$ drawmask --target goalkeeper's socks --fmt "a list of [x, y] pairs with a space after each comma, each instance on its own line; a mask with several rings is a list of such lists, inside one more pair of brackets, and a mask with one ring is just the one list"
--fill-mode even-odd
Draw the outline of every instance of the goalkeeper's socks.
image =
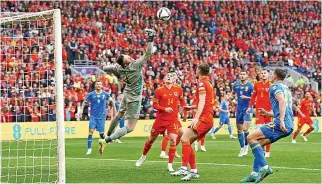
[[88, 149], [91, 149], [92, 145], [92, 140], [93, 136], [94, 135], [90, 134], [88, 136]]
[[105, 142], [108, 143], [112, 141], [113, 140], [109, 137], [107, 137], [106, 139], [105, 137]]
[[104, 133], [98, 133], [100, 134], [100, 138], [103, 139], [105, 139], [105, 137]]

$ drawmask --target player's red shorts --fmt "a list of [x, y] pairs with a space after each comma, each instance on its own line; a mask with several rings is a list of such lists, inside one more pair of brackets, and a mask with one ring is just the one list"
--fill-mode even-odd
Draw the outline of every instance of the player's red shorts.
[[212, 129], [213, 123], [213, 116], [211, 115], [201, 115], [198, 122], [193, 126], [193, 129], [197, 132], [198, 136], [199, 137], [203, 137]]
[[299, 115], [298, 118], [298, 122], [299, 126], [303, 126], [305, 124], [313, 124], [313, 122], [311, 118], [310, 117], [310, 116], [301, 117], [301, 115]]
[[268, 116], [266, 116], [256, 115], [256, 124], [266, 124], [272, 122], [272, 117]]
[[176, 121], [166, 121], [158, 119], [157, 118], [154, 122], [154, 123], [151, 130], [151, 135], [155, 135], [164, 134], [166, 132], [168, 133], [166, 134], [174, 133], [172, 134], [177, 134], [179, 126], [179, 124], [182, 125]]

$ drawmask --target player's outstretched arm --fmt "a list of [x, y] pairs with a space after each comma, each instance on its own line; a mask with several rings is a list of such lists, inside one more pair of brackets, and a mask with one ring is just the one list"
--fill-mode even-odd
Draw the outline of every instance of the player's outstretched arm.
[[118, 64], [110, 64], [103, 66], [103, 70], [107, 72], [117, 72], [118, 68], [119, 68]]
[[156, 34], [156, 32], [152, 29], [146, 29], [144, 30], [145, 32], [148, 36], [148, 45], [146, 49], [146, 53], [134, 62], [132, 66], [134, 68], [140, 69], [151, 56], [152, 56], [153, 52], [153, 41]]

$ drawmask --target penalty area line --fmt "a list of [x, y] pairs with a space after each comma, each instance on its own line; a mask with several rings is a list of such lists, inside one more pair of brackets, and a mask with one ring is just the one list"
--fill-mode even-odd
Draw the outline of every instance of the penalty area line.
[[[135, 162], [138, 160], [134, 160], [118, 159], [107, 159], [101, 158], [103, 159], [91, 158], [76, 158], [66, 157], [66, 159], [71, 160], [90, 160], [107, 161], [112, 161], [129, 162]], [[207, 165], [222, 166], [226, 166], [243, 167], [252, 167], [252, 165], [234, 164], [228, 164], [210, 163], [196, 163], [199, 165]], [[296, 168], [288, 167], [274, 166], [270, 166], [274, 169], [280, 169], [295, 170], [299, 170], [316, 171], [321, 171], [321, 169], [307, 168]], [[157, 163], [167, 163], [167, 161], [146, 161], [144, 162]], [[182, 163], [180, 162], [173, 162], [176, 163]]]

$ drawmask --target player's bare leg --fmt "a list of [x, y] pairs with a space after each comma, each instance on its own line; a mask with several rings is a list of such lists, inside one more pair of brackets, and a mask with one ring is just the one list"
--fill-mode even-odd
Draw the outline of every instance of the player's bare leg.
[[249, 121], [245, 121], [243, 125], [243, 129], [245, 140], [245, 144], [243, 154], [244, 156], [248, 154], [248, 143], [247, 136], [249, 135], [249, 131], [248, 130], [251, 122]]
[[296, 139], [297, 135], [301, 132], [303, 125], [304, 124], [298, 124], [298, 127], [296, 131], [295, 130], [292, 138], [292, 143], [296, 144], [294, 143], [296, 143]]
[[136, 162], [136, 166], [139, 167], [141, 166], [146, 159], [146, 156], [149, 151], [151, 148], [156, 139], [157, 139], [158, 135], [150, 135], [150, 136], [146, 142], [145, 143], [143, 150], [142, 155], [138, 161]]
[[172, 133], [170, 133], [169, 136], [170, 142], [170, 146], [168, 156], [169, 154], [168, 165], [168, 171], [173, 172], [174, 172], [173, 165], [172, 166], [176, 152], [176, 141], [178, 136], [176, 134]]
[[124, 116], [124, 113], [122, 112], [118, 112], [113, 118], [111, 121], [107, 134], [107, 136], [109, 136], [113, 133], [115, 129], [118, 125], [120, 121]]
[[[183, 128], [179, 128], [178, 131], [176, 142], [176, 146], [178, 146], [178, 144], [182, 141], [180, 141], [183, 134]], [[175, 157], [180, 158], [181, 157], [178, 153], [176, 150]]]
[[192, 143], [196, 140], [198, 136], [196, 132], [191, 128], [189, 128], [185, 130], [181, 138], [182, 148], [182, 164], [181, 168], [177, 171], [170, 174], [172, 176], [183, 176], [188, 175], [188, 169], [187, 167], [188, 163], [190, 164], [191, 168], [191, 172], [188, 178], [185, 177], [181, 179], [184, 180], [189, 180], [200, 177], [199, 176], [199, 174], [198, 174], [195, 162], [195, 157], [194, 153], [192, 155], [193, 150], [191, 146]]
[[314, 129], [313, 125], [312, 124], [308, 124], [309, 128], [310, 129], [306, 129], [308, 130], [300, 136], [304, 139], [305, 143], [306, 142], [308, 141], [306, 137], [306, 135], [313, 131]]
[[169, 135], [165, 134], [163, 137], [161, 144], [161, 149], [160, 158], [164, 159], [168, 159], [170, 157], [166, 154], [166, 150], [169, 140]]
[[242, 157], [244, 156], [244, 152], [245, 140], [243, 130], [243, 124], [237, 124], [237, 127], [238, 137], [241, 149], [239, 155], [238, 153], [238, 157]]
[[[240, 182], [255, 182], [257, 183], [263, 180], [264, 178], [273, 173], [271, 168], [268, 165], [264, 156], [264, 151], [262, 147], [270, 143], [270, 141], [269, 140], [265, 138], [262, 131], [258, 128], [255, 131], [250, 134], [247, 138], [253, 153], [254, 157], [254, 161], [253, 170], [250, 175], [249, 175]], [[262, 169], [261, 171], [259, 170]]]
[[[265, 147], [265, 157], [268, 158], [270, 157], [270, 152], [271, 144], [266, 144]], [[256, 128], [258, 128], [264, 124], [256, 124]]]
[[88, 149], [86, 155], [90, 155], [92, 152], [92, 141], [94, 130], [95, 129], [89, 129], [88, 142]]

